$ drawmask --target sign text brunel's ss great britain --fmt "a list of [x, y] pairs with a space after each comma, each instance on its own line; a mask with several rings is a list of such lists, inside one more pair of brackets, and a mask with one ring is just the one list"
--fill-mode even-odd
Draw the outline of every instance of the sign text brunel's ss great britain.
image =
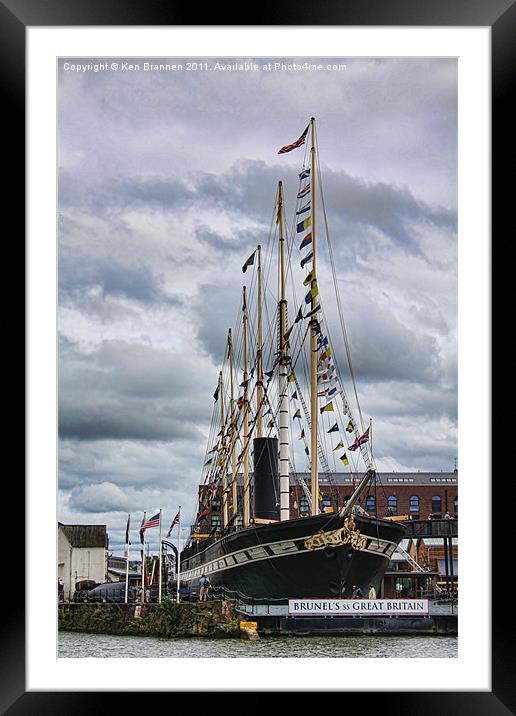
[[325, 600], [303, 599], [289, 599], [288, 613], [294, 615], [320, 614], [325, 615], [362, 615], [366, 614], [373, 615], [383, 614], [387, 615], [414, 614], [428, 614], [428, 599], [409, 599], [393, 600], [387, 599], [369, 600], [345, 599]]

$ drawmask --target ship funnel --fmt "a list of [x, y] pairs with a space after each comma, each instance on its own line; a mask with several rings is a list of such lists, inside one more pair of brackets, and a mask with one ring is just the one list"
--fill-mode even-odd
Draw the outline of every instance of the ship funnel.
[[279, 486], [278, 463], [278, 439], [269, 437], [254, 438], [253, 444], [254, 454], [254, 517], [262, 519], [279, 520]]

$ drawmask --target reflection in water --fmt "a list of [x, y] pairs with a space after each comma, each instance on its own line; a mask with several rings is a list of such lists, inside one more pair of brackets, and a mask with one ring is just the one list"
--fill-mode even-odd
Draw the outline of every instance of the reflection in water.
[[135, 658], [240, 658], [300, 657], [373, 658], [456, 658], [458, 649], [458, 638], [450, 636], [309, 636], [294, 636], [262, 637], [256, 643], [235, 639], [183, 638], [173, 639], [160, 639], [148, 637], [101, 635], [61, 632], [58, 639], [58, 657]]

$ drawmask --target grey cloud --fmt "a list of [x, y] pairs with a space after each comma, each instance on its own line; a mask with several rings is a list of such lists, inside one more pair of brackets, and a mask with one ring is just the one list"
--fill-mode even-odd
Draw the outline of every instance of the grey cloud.
[[94, 257], [75, 247], [61, 246], [59, 258], [59, 275], [60, 301], [76, 300], [82, 297], [92, 288], [99, 288], [102, 296], [126, 297], [132, 300], [148, 304], [171, 300], [163, 294], [159, 279], [150, 270], [146, 265], [133, 266], [125, 264], [113, 257]]
[[133, 344], [123, 341], [106, 341], [92, 354], [87, 355], [65, 345], [61, 349], [59, 385], [59, 432], [61, 436], [92, 440], [109, 437], [120, 439], [151, 440], [172, 440], [201, 437], [196, 423], [206, 417], [199, 398], [192, 398], [190, 382], [184, 378], [188, 375], [187, 357], [173, 355], [144, 344]]

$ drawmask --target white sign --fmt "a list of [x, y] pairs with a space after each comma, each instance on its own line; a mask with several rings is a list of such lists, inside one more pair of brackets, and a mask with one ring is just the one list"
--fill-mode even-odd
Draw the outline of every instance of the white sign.
[[326, 615], [343, 616], [366, 615], [372, 616], [381, 615], [423, 615], [428, 614], [428, 599], [422, 599], [336, 599], [332, 600], [312, 599], [289, 599], [288, 613], [292, 615]]

